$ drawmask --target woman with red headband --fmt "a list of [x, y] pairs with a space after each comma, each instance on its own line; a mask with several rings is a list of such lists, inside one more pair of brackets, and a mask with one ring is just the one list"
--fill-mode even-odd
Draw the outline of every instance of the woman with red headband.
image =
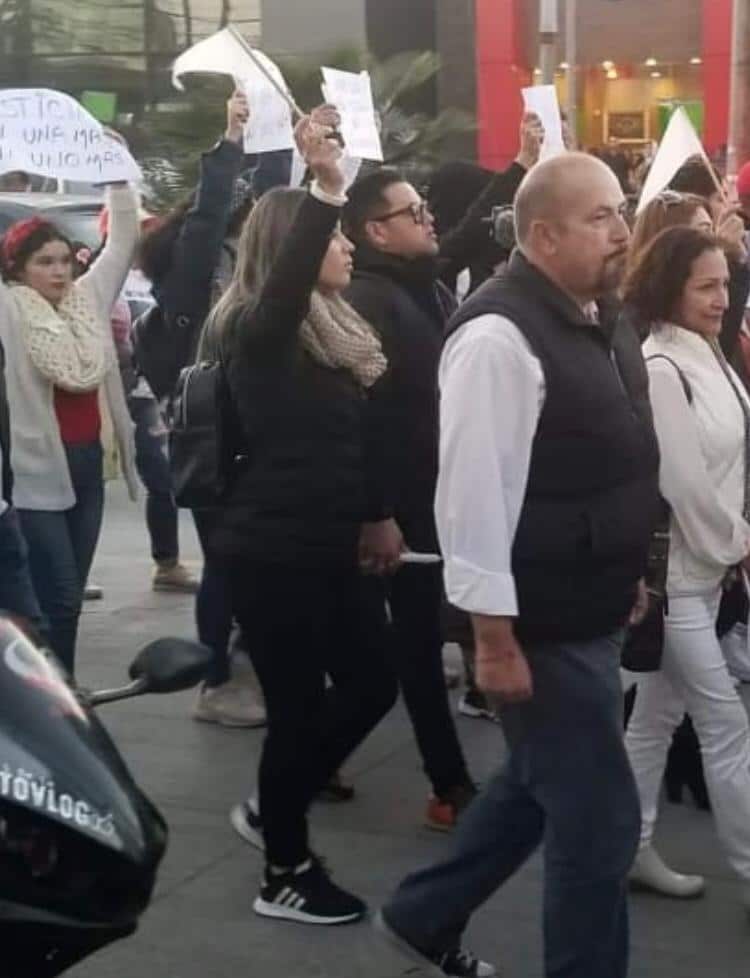
[[0, 244], [0, 337], [6, 352], [6, 374], [12, 433], [11, 461], [15, 478], [14, 496], [29, 549], [32, 580], [43, 610], [49, 620], [51, 645], [63, 664], [72, 674], [83, 591], [99, 537], [104, 503], [102, 434], [112, 430], [131, 497], [136, 495], [132, 426], [126, 405], [110, 329], [110, 313], [130, 267], [137, 236], [137, 203], [128, 185], [113, 185], [108, 196], [112, 230], [101, 256], [86, 274], [74, 281], [74, 254], [71, 242], [51, 223], [36, 216], [9, 227]]

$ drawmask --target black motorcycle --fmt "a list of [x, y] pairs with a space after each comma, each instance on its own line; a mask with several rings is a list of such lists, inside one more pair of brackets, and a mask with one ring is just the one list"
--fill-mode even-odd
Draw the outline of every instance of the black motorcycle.
[[179, 639], [163, 638], [144, 647], [129, 669], [131, 683], [119, 689], [91, 692], [76, 688], [67, 681], [58, 663], [8, 618], [0, 617], [0, 968], [1, 978], [52, 978], [106, 945], [132, 934], [150, 900], [167, 841], [167, 824], [138, 786], [93, 708], [99, 705], [149, 693], [167, 693], [192, 688], [203, 678], [211, 655], [205, 647]]

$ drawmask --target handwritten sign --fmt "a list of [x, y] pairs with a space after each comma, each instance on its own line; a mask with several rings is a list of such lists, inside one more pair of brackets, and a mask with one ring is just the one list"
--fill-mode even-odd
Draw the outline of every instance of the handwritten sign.
[[[242, 77], [236, 79], [236, 83], [246, 94], [250, 108], [250, 117], [245, 130], [244, 143], [245, 153], [254, 154], [290, 149], [294, 146], [293, 126], [289, 105], [274, 87], [254, 65]], [[282, 86], [286, 87], [280, 71], [273, 63], [265, 59], [269, 68]]]
[[560, 154], [566, 151], [563, 136], [560, 109], [556, 90], [554, 85], [541, 85], [526, 88], [522, 90], [526, 111], [536, 114], [541, 121], [544, 131], [544, 137], [539, 160], [544, 160]]
[[322, 71], [324, 79], [323, 93], [326, 100], [337, 107], [342, 118], [341, 129], [347, 152], [350, 157], [382, 162], [383, 154], [378, 124], [376, 116], [369, 73], [365, 71], [358, 74], [323, 67]]
[[100, 123], [70, 96], [50, 89], [0, 89], [0, 173], [19, 170], [60, 179], [96, 183], [141, 180], [141, 171], [127, 148], [105, 133]]

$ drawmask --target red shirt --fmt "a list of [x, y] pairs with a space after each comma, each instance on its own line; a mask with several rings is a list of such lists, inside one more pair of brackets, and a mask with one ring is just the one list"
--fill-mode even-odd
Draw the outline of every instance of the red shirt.
[[66, 444], [81, 444], [98, 441], [100, 437], [101, 421], [97, 390], [81, 393], [76, 393], [54, 388], [54, 404], [62, 440]]

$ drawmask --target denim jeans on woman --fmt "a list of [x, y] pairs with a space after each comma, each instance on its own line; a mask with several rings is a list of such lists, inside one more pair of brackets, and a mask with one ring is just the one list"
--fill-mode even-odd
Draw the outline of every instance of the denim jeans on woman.
[[46, 637], [47, 624], [41, 611], [31, 579], [28, 558], [28, 547], [22, 532], [17, 512], [11, 507], [7, 507], [0, 515], [0, 610], [27, 621], [42, 635]]
[[104, 492], [101, 443], [97, 441], [83, 444], [67, 445], [66, 452], [76, 501], [74, 506], [64, 511], [19, 510], [22, 529], [29, 548], [29, 559], [32, 581], [42, 609], [48, 620], [51, 647], [68, 671], [73, 673], [78, 626], [85, 586], [94, 556], [102, 523]]
[[135, 425], [136, 466], [140, 478], [147, 490], [146, 507], [146, 521], [151, 543], [152, 556], [155, 562], [178, 560], [179, 553], [177, 509], [173, 498], [168, 458], [168, 432], [158, 403], [154, 397], [140, 397], [132, 395], [127, 399], [131, 417]]

